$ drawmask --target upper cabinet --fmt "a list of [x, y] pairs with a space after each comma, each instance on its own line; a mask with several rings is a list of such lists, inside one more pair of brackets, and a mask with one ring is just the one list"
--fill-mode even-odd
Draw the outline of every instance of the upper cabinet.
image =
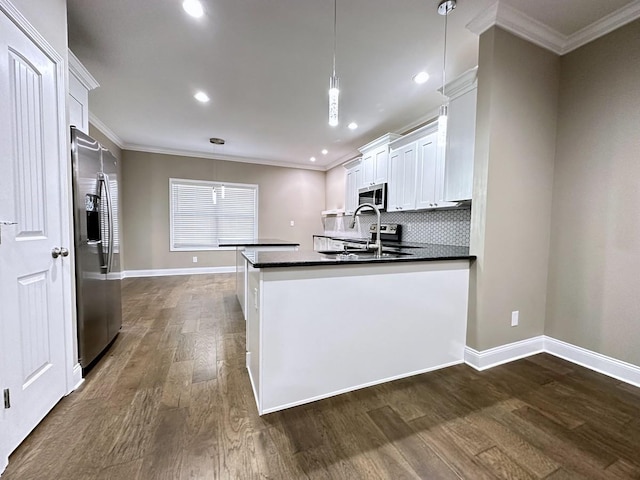
[[416, 175], [417, 155], [416, 142], [412, 142], [391, 150], [389, 161], [389, 178], [387, 194], [387, 211], [391, 212], [395, 211], [410, 210], [415, 209]]
[[358, 158], [347, 162], [344, 166], [346, 170], [345, 182], [346, 180], [345, 189], [345, 214], [353, 214], [358, 205], [358, 190], [362, 185], [362, 158]]
[[391, 149], [389, 162], [388, 203], [387, 211], [408, 211], [421, 209], [436, 208], [442, 205], [443, 193], [443, 177], [444, 173], [443, 158], [437, 142], [437, 124], [433, 122], [397, 140], [390, 145]]
[[358, 149], [362, 154], [362, 182], [361, 186], [369, 186], [381, 183], [386, 183], [388, 179], [389, 144], [401, 136], [389, 133]]
[[73, 53], [69, 49], [68, 53], [69, 59], [69, 122], [71, 126], [74, 126], [83, 132], [89, 135], [89, 120], [88, 97], [88, 92], [100, 86], [95, 79], [86, 69]]
[[446, 93], [449, 98], [449, 112], [447, 126], [447, 140], [444, 154], [445, 160], [444, 183], [444, 200], [454, 202], [472, 199], [474, 153], [475, 143], [476, 109], [477, 97], [477, 67], [462, 75], [446, 86]]

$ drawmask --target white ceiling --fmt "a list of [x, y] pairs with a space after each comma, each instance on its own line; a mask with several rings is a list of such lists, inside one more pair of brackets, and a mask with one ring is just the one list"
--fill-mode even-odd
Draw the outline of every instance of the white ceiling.
[[[69, 47], [101, 85], [90, 93], [90, 108], [94, 123], [106, 129], [121, 146], [135, 150], [158, 151], [322, 169], [355, 156], [358, 147], [387, 132], [401, 132], [430, 118], [443, 99], [436, 90], [441, 86], [444, 18], [435, 12], [439, 0], [338, 0], [337, 74], [340, 78], [340, 126], [333, 128], [327, 124], [327, 92], [332, 63], [333, 35], [333, 0], [203, 0], [206, 13], [202, 19], [191, 18], [181, 9], [181, 0], [68, 0]], [[508, 8], [508, 21], [496, 23], [512, 30], [514, 15], [536, 26], [564, 41], [578, 35], [582, 36], [600, 20], [640, 14], [639, 0], [501, 0], [499, 5]], [[478, 36], [465, 27], [475, 19], [492, 14], [496, 24], [495, 0], [458, 0], [458, 6], [448, 19], [446, 79], [450, 80], [477, 64]], [[412, 75], [425, 68], [432, 78], [422, 86], [412, 83]], [[192, 98], [196, 90], [206, 90], [212, 101], [202, 105]], [[207, 139], [220, 136], [228, 142], [223, 146], [213, 146]], [[351, 120], [360, 126], [353, 132], [346, 127]], [[325, 147], [330, 153], [324, 157], [320, 152]], [[313, 165], [309, 160], [312, 155], [318, 159]]]

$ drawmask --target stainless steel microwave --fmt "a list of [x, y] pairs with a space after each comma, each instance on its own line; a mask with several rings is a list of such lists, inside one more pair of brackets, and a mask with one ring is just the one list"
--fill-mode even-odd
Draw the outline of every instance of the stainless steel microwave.
[[373, 204], [381, 210], [386, 209], [386, 196], [387, 184], [385, 183], [378, 184], [358, 189], [358, 205], [366, 203]]

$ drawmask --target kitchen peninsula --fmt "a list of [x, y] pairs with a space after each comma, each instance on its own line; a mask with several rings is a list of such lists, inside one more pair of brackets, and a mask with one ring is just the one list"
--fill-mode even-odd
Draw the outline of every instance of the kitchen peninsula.
[[469, 274], [470, 257], [468, 247], [423, 244], [422, 248], [384, 250], [380, 257], [370, 252], [346, 254], [336, 252], [327, 254], [311, 251], [276, 252], [248, 251], [241, 253], [247, 262], [247, 365], [259, 413], [265, 414], [361, 388], [463, 362], [466, 331]]
[[247, 265], [247, 261], [243, 254], [246, 251], [294, 251], [298, 249], [299, 243], [279, 239], [265, 238], [233, 239], [221, 239], [218, 240], [218, 247], [232, 247], [236, 249], [236, 295], [240, 304], [244, 316], [246, 317], [247, 279], [246, 275]]

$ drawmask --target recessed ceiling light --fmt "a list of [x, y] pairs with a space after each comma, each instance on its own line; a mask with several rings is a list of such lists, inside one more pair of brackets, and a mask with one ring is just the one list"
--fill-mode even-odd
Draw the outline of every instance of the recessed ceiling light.
[[422, 84], [429, 80], [429, 75], [426, 71], [422, 71], [413, 76], [413, 81], [418, 84]]
[[208, 95], [205, 93], [201, 91], [198, 91], [195, 95], [194, 93], [194, 98], [200, 102], [204, 103], [209, 102], [210, 99]]
[[326, 149], [324, 149], [320, 152], [324, 155], [327, 155], [328, 154], [328, 150]]
[[312, 162], [315, 162], [316, 160], [316, 158], [314, 157], [310, 157], [310, 159], [308, 159]]
[[182, 4], [184, 10], [191, 16], [195, 18], [199, 18], [203, 16], [204, 12], [203, 6], [199, 0], [184, 0]]
[[358, 127], [357, 123], [353, 122], [351, 122], [350, 124], [349, 122], [348, 128], [352, 130], [354, 130], [358, 128]]

